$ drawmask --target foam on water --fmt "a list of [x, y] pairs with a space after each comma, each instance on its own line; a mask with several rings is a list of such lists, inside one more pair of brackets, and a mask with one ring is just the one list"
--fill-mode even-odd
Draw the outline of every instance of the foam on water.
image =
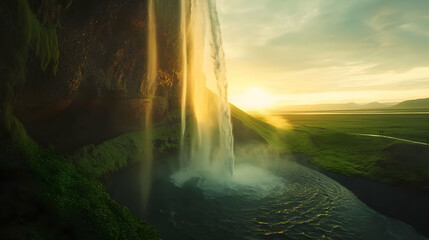
[[181, 187], [185, 186], [187, 183], [194, 182], [195, 185], [203, 191], [206, 197], [233, 196], [237, 196], [255, 199], [260, 199], [269, 196], [271, 197], [286, 192], [286, 185], [284, 179], [275, 175], [269, 171], [262, 168], [247, 164], [242, 164], [237, 166], [236, 167], [233, 176], [226, 177], [223, 175], [209, 169], [201, 169], [185, 168], [175, 173], [171, 176], [171, 180], [176, 186]]

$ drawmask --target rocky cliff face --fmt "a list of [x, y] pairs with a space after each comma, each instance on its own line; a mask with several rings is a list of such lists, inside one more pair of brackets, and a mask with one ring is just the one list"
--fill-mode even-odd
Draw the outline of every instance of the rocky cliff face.
[[[49, 71], [43, 71], [36, 60], [30, 58], [25, 84], [19, 94], [14, 107], [16, 116], [23, 123], [31, 137], [46, 145], [67, 151], [86, 144], [97, 143], [127, 131], [139, 129], [143, 124], [145, 107], [148, 100], [145, 95], [147, 47], [146, 43], [147, 31], [147, 2], [140, 0], [90, 0], [88, 1], [73, 1], [70, 6], [60, 14], [57, 30], [59, 53], [59, 63], [55, 76]], [[179, 42], [179, 1], [159, 0], [157, 4], [158, 42], [159, 55], [158, 88], [155, 104], [155, 117], [161, 118], [168, 109], [176, 107], [181, 87], [180, 79]], [[39, 9], [42, 1], [33, 1], [33, 8]]]
[[[147, 2], [139, 0], [94, 0], [90, 1], [74, 1], [69, 8], [62, 13], [57, 33], [60, 53], [58, 70], [56, 76], [38, 72], [38, 68], [31, 69], [24, 92], [25, 97], [41, 103], [58, 101], [79, 96], [87, 96], [98, 97], [116, 94], [124, 98], [139, 98], [144, 97], [146, 73], [146, 66]], [[177, 12], [179, 8], [178, 3], [170, 3], [166, 1], [161, 1], [158, 5], [158, 37], [160, 49], [160, 78], [161, 88], [157, 95], [168, 98], [174, 95], [174, 88], [178, 87], [178, 52], [177, 40], [179, 16]], [[41, 83], [39, 75], [44, 75]]]
[[[115, 146], [105, 153], [109, 161], [101, 160], [99, 154], [91, 158], [86, 158], [94, 147], [89, 145], [73, 157], [74, 166], [64, 152], [72, 152], [84, 145], [100, 143], [122, 133], [142, 129], [149, 100], [154, 102], [155, 119], [164, 118], [167, 110], [173, 108], [180, 88], [180, 80], [177, 76], [177, 61], [174, 43], [170, 38], [175, 21], [162, 18], [166, 13], [171, 18], [176, 10], [171, 0], [158, 2], [167, 4], [160, 10], [159, 40], [161, 59], [158, 82], [160, 86], [155, 98], [147, 98], [144, 94], [146, 86], [146, 0], [0, 0], [0, 172], [2, 183], [0, 220], [5, 223], [0, 229], [1, 239], [161, 239], [155, 229], [133, 216], [128, 210], [111, 199], [98, 179], [101, 175], [99, 169], [117, 169], [128, 163], [128, 157], [118, 159], [114, 152], [122, 152], [123, 148]], [[172, 146], [165, 133], [161, 132], [154, 147], [165, 148]], [[130, 148], [130, 152], [139, 152], [139, 147], [143, 145], [139, 137], [142, 133], [138, 132], [133, 135], [137, 141]]]

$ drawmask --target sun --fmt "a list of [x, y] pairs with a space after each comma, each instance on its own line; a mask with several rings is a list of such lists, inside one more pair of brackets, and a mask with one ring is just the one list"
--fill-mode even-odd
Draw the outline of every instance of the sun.
[[231, 102], [235, 105], [245, 110], [260, 110], [272, 107], [277, 101], [275, 96], [262, 88], [258, 87], [253, 87], [248, 89], [247, 90], [247, 91], [240, 95], [234, 95], [230, 97]]

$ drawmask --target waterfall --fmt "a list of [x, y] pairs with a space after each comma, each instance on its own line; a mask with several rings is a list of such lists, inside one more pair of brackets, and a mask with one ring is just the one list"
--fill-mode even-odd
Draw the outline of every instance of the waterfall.
[[182, 88], [181, 111], [181, 128], [180, 147], [181, 145], [180, 152], [180, 159], [181, 167], [184, 167], [184, 162], [186, 157], [184, 147], [184, 143], [186, 127], [186, 111], [188, 80], [188, 70], [187, 57], [188, 59], [187, 50], [187, 24], [186, 17], [187, 1], [181, 0], [181, 14], [180, 12], [181, 17], [180, 30], [181, 34], [182, 56], [181, 60], [182, 66]]
[[215, 0], [208, 0], [208, 8], [210, 17], [212, 56], [214, 64], [214, 71], [216, 79], [219, 100], [218, 105], [218, 119], [222, 146], [220, 147], [224, 149], [225, 165], [226, 169], [232, 176], [234, 167], [234, 155], [233, 148], [234, 142], [232, 130], [231, 117], [228, 99], [228, 84], [226, 75], [225, 58], [223, 47], [221, 31], [218, 16], [216, 4]]
[[158, 65], [158, 57], [157, 34], [156, 14], [155, 7], [155, 0], [148, 0], [148, 23], [147, 46], [147, 71], [146, 92], [146, 96], [151, 99], [154, 97], [157, 89], [157, 84], [156, 79], [157, 81]]
[[145, 113], [145, 123], [143, 154], [142, 152], [143, 159], [142, 178], [143, 206], [146, 207], [148, 201], [151, 183], [151, 179], [153, 155], [153, 125], [152, 121], [153, 113], [153, 100], [155, 96], [157, 88], [158, 58], [156, 14], [155, 0], [148, 0], [148, 17], [147, 21], [148, 25], [147, 40], [147, 66], [146, 81], [142, 81], [141, 90], [142, 95], [147, 98]]
[[[183, 164], [193, 168], [207, 170], [216, 170], [232, 177], [234, 163], [232, 130], [229, 106], [227, 96], [227, 82], [221, 34], [215, 0], [181, 0], [181, 27], [183, 84], [182, 99], [182, 113], [181, 148]], [[186, 147], [185, 138], [187, 130], [191, 138], [190, 146]], [[189, 112], [190, 118], [190, 124], [185, 120]]]

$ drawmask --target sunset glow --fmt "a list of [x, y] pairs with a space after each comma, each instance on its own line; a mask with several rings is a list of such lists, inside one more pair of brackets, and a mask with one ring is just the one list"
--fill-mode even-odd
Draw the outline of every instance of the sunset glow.
[[[429, 59], [427, 55], [429, 50], [427, 28], [427, 12], [429, 8], [429, 2], [423, 1], [410, 3], [405, 1], [337, 1], [333, 0], [321, 1], [314, 0], [304, 1], [276, 0], [263, 1], [257, 0], [219, 0], [219, 12], [223, 35], [231, 101], [244, 108], [263, 108], [272, 106], [354, 102], [358, 103], [381, 102], [398, 102], [410, 99], [427, 98], [429, 91]], [[255, 93], [270, 96], [269, 100], [254, 99], [255, 94], [247, 93], [248, 86], [262, 86], [265, 92], [260, 91]]]
[[238, 95], [234, 95], [230, 97], [230, 101], [235, 105], [243, 109], [248, 110], [253, 110], [264, 109], [272, 107], [277, 103], [278, 103], [277, 97], [268, 92], [262, 88], [256, 87], [252, 87], [254, 88], [249, 88], [247, 91], [242, 94]]

